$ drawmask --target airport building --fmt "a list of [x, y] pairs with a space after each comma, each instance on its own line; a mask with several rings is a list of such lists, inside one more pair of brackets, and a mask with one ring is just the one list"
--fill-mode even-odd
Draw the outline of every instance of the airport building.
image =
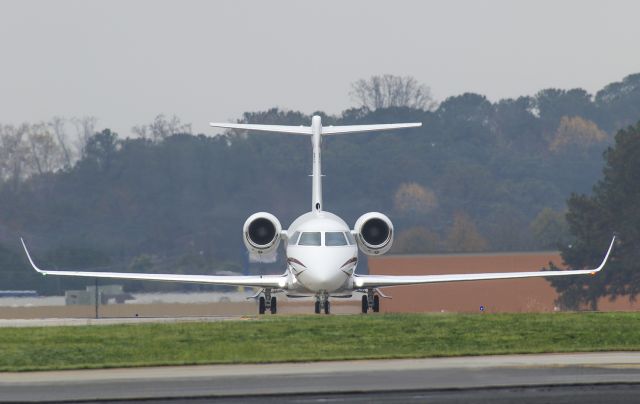
[[[381, 312], [463, 312], [470, 313], [487, 312], [491, 313], [508, 312], [551, 312], [559, 310], [556, 304], [557, 292], [545, 278], [529, 278], [445, 283], [384, 288], [383, 293], [393, 298], [381, 300]], [[559, 252], [541, 252], [489, 253], [461, 254], [413, 255], [389, 255], [368, 258], [369, 274], [418, 275], [467, 273], [536, 271], [549, 266], [550, 261], [560, 268], [565, 268]], [[624, 297], [611, 302], [608, 298], [600, 299], [598, 306], [599, 311], [633, 311], [640, 310], [640, 303], [630, 302], [628, 298]]]

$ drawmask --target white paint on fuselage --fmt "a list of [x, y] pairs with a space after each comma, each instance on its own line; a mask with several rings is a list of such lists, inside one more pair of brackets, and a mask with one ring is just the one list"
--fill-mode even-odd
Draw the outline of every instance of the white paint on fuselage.
[[[356, 245], [335, 246], [326, 246], [323, 242], [320, 246], [286, 245], [286, 255], [288, 259], [288, 269], [292, 280], [289, 284], [288, 293], [339, 293], [344, 289], [350, 289], [350, 284], [353, 279], [356, 263], [353, 259], [357, 257], [358, 250]], [[296, 232], [350, 232], [349, 226], [337, 215], [324, 211], [314, 211], [298, 217], [287, 230], [287, 234], [292, 235]]]

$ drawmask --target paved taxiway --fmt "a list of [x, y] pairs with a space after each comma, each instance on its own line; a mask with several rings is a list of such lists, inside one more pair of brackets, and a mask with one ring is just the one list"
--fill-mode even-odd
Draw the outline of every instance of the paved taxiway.
[[159, 323], [209, 322], [227, 321], [238, 320], [250, 320], [256, 318], [247, 316], [194, 316], [192, 317], [144, 317], [100, 318], [56, 318], [34, 319], [0, 319], [0, 328], [5, 327], [14, 327], [18, 328], [27, 327], [72, 326], [103, 325], [128, 324]]
[[[400, 401], [412, 401], [412, 397], [437, 394], [467, 391], [474, 395], [465, 399], [483, 397], [478, 391], [506, 394], [528, 389], [544, 393], [550, 389], [570, 398], [582, 391], [594, 393], [620, 386], [622, 390], [630, 392], [629, 397], [637, 398], [640, 390], [640, 352], [532, 355], [361, 361], [242, 365], [191, 366], [20, 373], [0, 373], [1, 401], [53, 401], [107, 399], [120, 400], [182, 398], [196, 400], [203, 397], [235, 397], [271, 399], [302, 397], [311, 398], [319, 395], [336, 394], [335, 398], [346, 397], [348, 402], [362, 396], [367, 402], [378, 396]], [[495, 399], [493, 393], [488, 401]]]

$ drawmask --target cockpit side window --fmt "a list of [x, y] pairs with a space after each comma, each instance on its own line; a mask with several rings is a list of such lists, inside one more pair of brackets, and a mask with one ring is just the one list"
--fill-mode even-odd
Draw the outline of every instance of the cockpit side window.
[[355, 245], [356, 243], [356, 242], [353, 235], [349, 230], [348, 232], [344, 232], [345, 235], [350, 246], [351, 245]]
[[321, 233], [319, 232], [303, 232], [300, 236], [298, 243], [298, 245], [303, 246], [320, 246], [321, 244]]
[[297, 242], [300, 234], [300, 232], [296, 231], [296, 233], [295, 231], [291, 237], [290, 237], [288, 241], [288, 245], [296, 245]]
[[343, 232], [326, 232], [325, 235], [325, 245], [328, 246], [343, 246], [347, 245], [347, 240], [346, 242], [345, 236]]

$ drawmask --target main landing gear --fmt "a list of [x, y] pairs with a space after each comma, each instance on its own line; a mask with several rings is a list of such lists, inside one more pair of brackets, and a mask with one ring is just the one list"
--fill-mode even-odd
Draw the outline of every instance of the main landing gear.
[[379, 312], [380, 307], [379, 298], [378, 294], [374, 294], [374, 289], [368, 289], [367, 294], [362, 296], [362, 313], [365, 314], [371, 309], [375, 313]]
[[330, 314], [330, 306], [329, 297], [327, 293], [321, 293], [323, 294], [318, 294], [316, 295], [315, 306], [315, 311], [316, 315], [321, 313], [321, 309], [323, 309], [325, 314]]
[[264, 296], [260, 296], [258, 304], [259, 308], [259, 314], [264, 314], [268, 309], [272, 315], [277, 313], [277, 300], [275, 296], [271, 296], [271, 289], [264, 289]]

